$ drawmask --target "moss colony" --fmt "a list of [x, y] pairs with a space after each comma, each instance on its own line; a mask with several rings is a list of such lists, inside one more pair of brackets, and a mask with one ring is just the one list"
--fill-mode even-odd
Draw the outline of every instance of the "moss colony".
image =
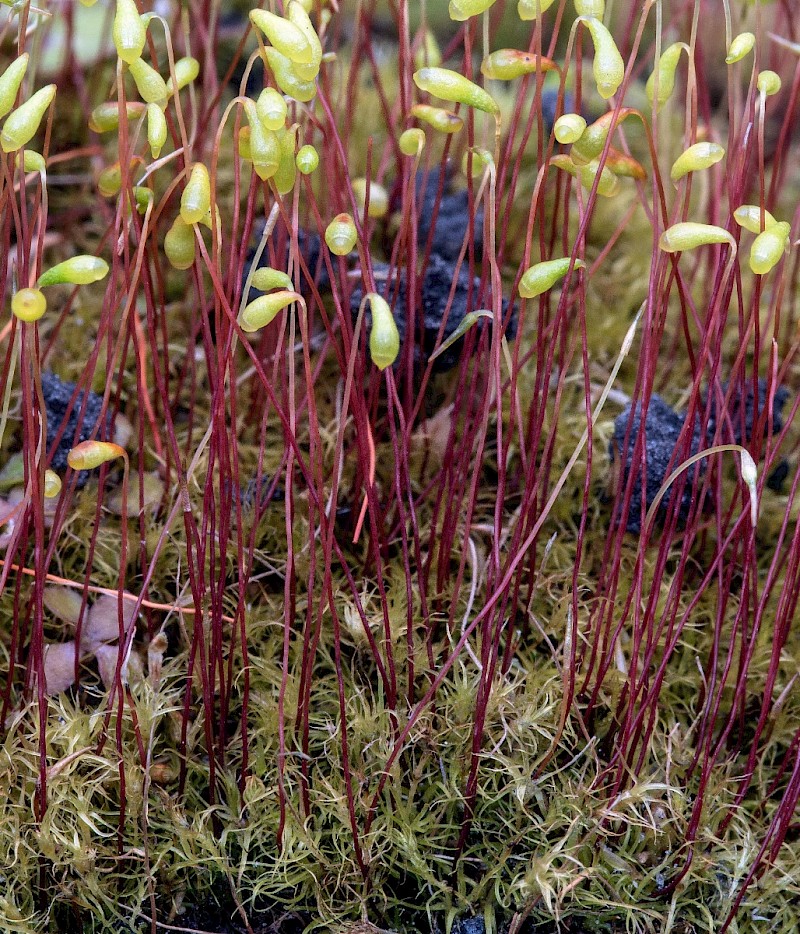
[[798, 441], [798, 47], [789, 4], [686, 0], [672, 2], [272, 0], [255, 10], [230, 3], [40, 2], [7, 4], [0, 15], [2, 330], [0, 645], [0, 927], [4, 931], [347, 931], [792, 932], [800, 916], [800, 693]]

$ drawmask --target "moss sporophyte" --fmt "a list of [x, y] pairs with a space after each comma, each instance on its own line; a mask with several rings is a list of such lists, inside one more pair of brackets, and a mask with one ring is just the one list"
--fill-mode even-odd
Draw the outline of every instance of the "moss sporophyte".
[[800, 900], [800, 680], [800, 538], [797, 63], [793, 5], [572, 0], [286, 0], [247, 4], [90, 0], [77, 4], [5, 3], [0, 61], [0, 268], [5, 314], [0, 331], [0, 846], [0, 915], [14, 931], [229, 930], [523, 934], [526, 930], [725, 932], [795, 931]]

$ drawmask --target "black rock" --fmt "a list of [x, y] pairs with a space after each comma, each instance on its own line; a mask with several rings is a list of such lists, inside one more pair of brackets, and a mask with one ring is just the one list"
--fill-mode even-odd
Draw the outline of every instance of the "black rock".
[[[678, 414], [658, 394], [652, 394], [644, 422], [644, 440], [646, 464], [645, 511], [649, 509], [670, 472], [679, 466], [679, 460], [673, 458], [678, 439], [684, 425], [685, 415]], [[637, 403], [635, 409], [630, 403], [616, 419], [610, 453], [613, 462], [617, 457], [624, 466], [625, 478], [632, 470], [635, 475], [626, 528], [630, 532], [639, 533], [641, 525], [642, 494], [639, 461], [633, 462], [633, 455], [639, 433], [642, 427], [641, 403]], [[686, 481], [679, 509], [680, 518], [686, 518], [690, 507], [695, 476], [703, 474], [705, 462], [701, 461], [686, 470]], [[662, 499], [658, 514], [664, 515], [670, 503], [672, 494], [672, 489]], [[691, 445], [691, 454], [696, 453], [700, 448], [700, 431], [695, 431]], [[620, 488], [619, 501], [621, 505], [624, 492], [624, 484]], [[630, 429], [627, 448], [625, 442], [630, 422]], [[675, 483], [680, 485], [684, 479], [682, 475]]]
[[[106, 413], [105, 425], [97, 429], [102, 407], [102, 397], [92, 391], [80, 390], [77, 395], [60, 440], [52, 455], [51, 466], [54, 471], [61, 473], [67, 469], [67, 456], [72, 447], [94, 436], [101, 440], [111, 438], [113, 419], [110, 413]], [[41, 379], [47, 422], [47, 447], [49, 452], [52, 448], [64, 422], [69, 405], [76, 388], [76, 383], [62, 381], [56, 374], [47, 372], [42, 374]], [[78, 476], [78, 486], [84, 486], [89, 477], [89, 471], [79, 471]], [[76, 436], [79, 417], [86, 398], [85, 407], [80, 433]]]
[[485, 934], [485, 922], [483, 916], [474, 916], [476, 917], [458, 919], [453, 923], [452, 934]]
[[[439, 343], [438, 336], [455, 275], [454, 263], [437, 254], [432, 254], [423, 275], [421, 286], [421, 304], [416, 305], [415, 341], [419, 334], [419, 314], [423, 320], [422, 346], [417, 348], [416, 357], [418, 363], [424, 365]], [[405, 268], [390, 274], [390, 266], [376, 262], [373, 267], [378, 292], [384, 297], [392, 308], [402, 345], [405, 341], [407, 328], [407, 276]], [[461, 264], [452, 302], [443, 331], [441, 343], [454, 333], [467, 314], [481, 307], [478, 303], [480, 280], [474, 277], [470, 291], [470, 274], [465, 262]], [[434, 360], [433, 369], [437, 372], [443, 372], [452, 368], [458, 363], [465, 338], [461, 338]], [[502, 304], [506, 338], [513, 339], [516, 333], [516, 307], [509, 312], [509, 302], [504, 299]], [[351, 310], [355, 320], [363, 295], [360, 284], [354, 290], [351, 297]], [[485, 326], [487, 319], [480, 319], [473, 327], [478, 328]], [[370, 324], [368, 312], [365, 323]]]
[[[757, 382], [758, 397], [756, 409], [752, 382], [747, 380], [743, 393], [740, 386], [728, 404], [727, 416], [730, 420], [734, 442], [741, 445], [752, 439], [754, 426], [767, 407], [768, 380], [761, 378]], [[783, 410], [790, 396], [789, 390], [783, 386], [778, 386], [775, 391], [772, 415], [772, 434], [777, 435], [784, 426]], [[716, 431], [717, 415], [717, 397], [712, 393], [709, 419], [706, 434], [710, 444]], [[767, 437], [769, 430], [768, 420], [764, 418], [763, 437]], [[723, 396], [727, 395], [730, 383], [726, 381], [721, 388]], [[703, 405], [707, 401], [704, 394]]]
[[[457, 260], [469, 226], [469, 195], [467, 189], [452, 191], [452, 177], [446, 172], [442, 196], [439, 202], [438, 211], [434, 211], [442, 171], [441, 167], [434, 167], [426, 176], [424, 170], [417, 173], [416, 188], [418, 223], [418, 246], [424, 251], [433, 225], [432, 252], [452, 262]], [[479, 258], [483, 251], [483, 229], [484, 215], [483, 208], [479, 207], [474, 213], [473, 230], [475, 253]]]
[[[300, 252], [308, 268], [310, 275], [320, 291], [327, 291], [330, 287], [330, 280], [322, 253], [323, 249], [322, 239], [317, 233], [299, 229], [298, 234], [298, 244]], [[287, 234], [284, 248], [279, 251], [280, 255], [272, 261], [270, 257], [269, 242], [262, 253], [258, 268], [271, 266], [285, 272], [288, 266], [289, 243]], [[263, 222], [259, 222], [254, 231], [252, 241], [255, 245], [249, 250], [243, 273], [242, 286], [244, 288], [263, 230]], [[301, 292], [308, 295], [310, 291], [307, 278], [301, 269]], [[264, 293], [251, 287], [247, 301], [251, 302]]]

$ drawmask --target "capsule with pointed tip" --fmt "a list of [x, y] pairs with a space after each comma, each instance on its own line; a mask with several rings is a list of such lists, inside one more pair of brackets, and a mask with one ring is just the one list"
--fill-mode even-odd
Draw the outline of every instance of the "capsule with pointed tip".
[[719, 144], [712, 142], [700, 142], [689, 147], [677, 158], [672, 167], [670, 175], [674, 183], [690, 173], [708, 168], [720, 162], [725, 154], [725, 149]]
[[256, 109], [260, 120], [268, 130], [277, 131], [285, 127], [288, 112], [288, 108], [284, 97], [276, 89], [269, 87], [262, 90], [256, 101]]
[[256, 104], [251, 101], [247, 101], [244, 107], [250, 130], [249, 139], [249, 153], [255, 171], [260, 179], [265, 180], [273, 177], [278, 170], [280, 164], [281, 152], [279, 140], [275, 133], [265, 127], [258, 114]]
[[416, 156], [420, 154], [424, 148], [425, 144], [425, 134], [420, 128], [411, 128], [404, 131], [400, 136], [398, 140], [398, 145], [401, 152], [407, 156]]
[[116, 12], [112, 27], [112, 38], [119, 57], [124, 62], [129, 65], [141, 56], [146, 40], [146, 33], [145, 26], [139, 13], [135, 0], [117, 0], [116, 7]]
[[282, 310], [296, 302], [303, 300], [297, 292], [289, 290], [282, 290], [265, 295], [260, 296], [250, 303], [243, 309], [239, 318], [239, 323], [242, 330], [248, 333], [253, 333], [268, 325]]
[[[536, 297], [546, 292], [568, 273], [571, 261], [568, 257], [539, 262], [528, 268], [520, 279], [519, 288], [519, 293], [522, 298], [529, 299]], [[573, 269], [585, 269], [585, 263], [579, 259], [575, 259]]]
[[506, 48], [494, 51], [483, 59], [481, 71], [484, 76], [491, 79], [507, 81], [538, 72], [546, 73], [558, 69], [557, 65], [551, 60], [546, 57], [515, 49]]
[[[89, 128], [97, 133], [104, 133], [118, 129], [120, 105], [114, 101], [101, 104], [92, 111], [89, 121]], [[138, 101], [131, 101], [126, 103], [123, 113], [126, 119], [131, 120], [141, 117], [146, 112], [146, 105]]]
[[292, 61], [273, 47], [266, 47], [264, 51], [270, 68], [281, 91], [288, 96], [302, 103], [306, 103], [312, 100], [316, 93], [316, 86], [314, 82], [303, 78], [294, 69]]
[[340, 213], [328, 225], [325, 232], [325, 240], [328, 247], [333, 254], [339, 256], [346, 256], [355, 248], [357, 240], [357, 231], [354, 221], [348, 213]]
[[199, 223], [206, 213], [210, 210], [211, 198], [210, 180], [208, 171], [203, 163], [195, 163], [192, 167], [189, 180], [181, 198], [180, 215], [184, 222], [189, 225]]
[[152, 159], [157, 159], [166, 142], [168, 131], [167, 124], [164, 112], [159, 104], [153, 103], [149, 103], [147, 109], [147, 139], [151, 152]]
[[616, 93], [624, 78], [624, 61], [609, 30], [597, 19], [593, 17], [587, 17], [582, 19], [592, 38], [594, 49], [593, 73], [598, 93], [604, 99], [608, 99]]
[[476, 84], [457, 72], [439, 67], [428, 67], [419, 70], [413, 74], [414, 81], [419, 89], [435, 96], [451, 102], [456, 102], [490, 114], [496, 117], [500, 112], [499, 106], [489, 93]]
[[165, 106], [168, 96], [167, 85], [159, 73], [151, 66], [139, 57], [128, 66], [142, 100], [148, 103], [157, 103]]
[[11, 311], [18, 319], [30, 323], [38, 320], [45, 314], [47, 306], [46, 299], [43, 293], [37, 289], [31, 288], [24, 288], [17, 291], [13, 296], [11, 302]]
[[683, 42], [676, 42], [664, 50], [655, 69], [646, 82], [646, 95], [652, 107], [656, 92], [656, 79], [658, 83], [657, 94], [657, 111], [661, 110], [673, 93], [675, 84], [675, 77], [682, 50], [686, 50], [689, 55], [688, 48]]
[[31, 140], [38, 130], [41, 122], [47, 109], [53, 101], [56, 91], [56, 84], [46, 86], [38, 91], [28, 100], [11, 112], [7, 118], [0, 133], [0, 145], [5, 153], [19, 150]]
[[71, 258], [50, 268], [39, 277], [36, 286], [40, 288], [60, 284], [83, 285], [93, 283], [103, 279], [107, 276], [109, 269], [108, 263], [100, 257], [84, 254]]
[[286, 195], [293, 189], [296, 178], [296, 172], [295, 153], [297, 133], [297, 126], [295, 125], [287, 130], [283, 130], [278, 133], [279, 141], [279, 161], [278, 168], [273, 177], [273, 182], [279, 194]]
[[125, 451], [121, 446], [114, 443], [96, 440], [86, 440], [73, 447], [67, 455], [67, 464], [74, 470], [91, 470], [117, 459], [126, 457]]
[[754, 47], [756, 36], [751, 32], [742, 32], [733, 39], [729, 47], [725, 60], [726, 64], [733, 64], [740, 61], [750, 53]]
[[312, 50], [312, 57], [309, 63], [294, 62], [298, 76], [304, 79], [314, 81], [319, 71], [323, 56], [322, 46], [317, 33], [310, 18], [309, 14], [297, 0], [290, 0], [287, 9], [287, 17], [290, 23], [296, 26], [306, 38]]
[[556, 0], [518, 0], [518, 14], [521, 20], [526, 21], [535, 20], [538, 14], [546, 12], [553, 4]]
[[449, 7], [449, 15], [451, 20], [458, 22], [462, 22], [488, 11], [494, 4], [497, 0], [450, 0]]
[[451, 134], [460, 131], [463, 127], [463, 120], [455, 114], [445, 109], [424, 104], [417, 104], [410, 109], [411, 116], [428, 124], [438, 131], [447, 134]]
[[319, 165], [319, 155], [314, 146], [307, 144], [300, 148], [296, 156], [295, 160], [298, 171], [304, 175], [309, 175], [316, 171]]
[[694, 222], [680, 222], [667, 229], [661, 236], [659, 242], [660, 249], [670, 253], [687, 251], [703, 246], [717, 244], [729, 244], [732, 249], [736, 249], [735, 241], [728, 231], [718, 226]]
[[263, 292], [268, 292], [278, 288], [286, 290], [290, 290], [294, 287], [291, 279], [286, 272], [270, 267], [259, 267], [253, 274], [251, 281], [252, 287]]
[[274, 48], [291, 61], [303, 64], [310, 64], [313, 59], [313, 49], [306, 36], [295, 24], [284, 18], [268, 11], [260, 9], [254, 9], [249, 12], [249, 17], [253, 25], [263, 33]]
[[[373, 181], [369, 187], [369, 201], [368, 216], [372, 218], [382, 218], [388, 213], [388, 193], [383, 186]], [[357, 178], [352, 181], [353, 192], [357, 202], [362, 211], [366, 203], [367, 183], [367, 178]]]
[[170, 97], [174, 95], [178, 91], [183, 89], [196, 80], [199, 74], [200, 67], [199, 60], [189, 56], [178, 59], [175, 63], [174, 70], [174, 80], [171, 74], [166, 83], [167, 92]]
[[790, 224], [784, 222], [777, 222], [767, 229], [758, 234], [752, 245], [749, 258], [749, 264], [751, 271], [757, 275], [765, 275], [771, 271], [789, 249]]
[[190, 268], [195, 261], [196, 245], [194, 227], [188, 224], [178, 215], [165, 236], [164, 245], [165, 253], [170, 264], [174, 269], [183, 270]]
[[383, 297], [377, 293], [368, 293], [365, 298], [370, 304], [372, 321], [369, 344], [372, 361], [382, 371], [393, 365], [398, 356], [400, 348], [400, 339], [398, 329], [389, 305]]
[[739, 225], [749, 231], [757, 234], [774, 226], [777, 222], [773, 215], [768, 211], [764, 210], [763, 215], [764, 223], [762, 228], [762, 211], [759, 205], [744, 204], [737, 208], [734, 212], [734, 218]]
[[26, 72], [29, 60], [29, 53], [24, 53], [11, 62], [0, 77], [0, 119], [6, 116], [13, 108], [22, 81]]
[[[28, 149], [24, 149], [22, 161], [23, 165], [23, 169], [26, 173], [31, 172], [35, 172], [42, 173], [46, 171], [46, 162], [43, 156], [35, 150]], [[17, 155], [17, 160], [19, 159], [19, 155]]]

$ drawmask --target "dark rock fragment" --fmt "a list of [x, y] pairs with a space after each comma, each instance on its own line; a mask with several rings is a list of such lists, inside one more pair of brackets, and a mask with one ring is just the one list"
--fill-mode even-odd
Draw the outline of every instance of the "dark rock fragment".
[[[735, 444], [743, 444], [752, 439], [754, 426], [762, 416], [768, 404], [768, 380], [760, 377], [757, 384], [757, 407], [751, 379], [747, 381], [743, 391], [741, 387], [737, 387], [728, 405], [725, 422], [729, 416]], [[784, 426], [783, 410], [790, 395], [789, 390], [783, 386], [778, 386], [775, 391], [772, 413], [772, 434], [777, 435]], [[716, 430], [717, 414], [717, 399], [712, 392], [709, 418], [706, 436], [711, 444]], [[727, 395], [731, 383], [726, 381], [721, 388], [723, 397]], [[769, 432], [768, 420], [764, 418], [763, 437], [766, 438]]]
[[[432, 227], [433, 231], [432, 252], [452, 262], [457, 260], [469, 226], [469, 195], [466, 189], [453, 191], [451, 174], [445, 170], [445, 178], [442, 196], [436, 212], [436, 200], [442, 173], [441, 167], [435, 167], [426, 175], [424, 171], [417, 172], [416, 187], [418, 222], [418, 245], [421, 250], [425, 249]], [[479, 258], [483, 251], [483, 229], [484, 215], [483, 208], [479, 207], [474, 213], [473, 230], [475, 253]]]

